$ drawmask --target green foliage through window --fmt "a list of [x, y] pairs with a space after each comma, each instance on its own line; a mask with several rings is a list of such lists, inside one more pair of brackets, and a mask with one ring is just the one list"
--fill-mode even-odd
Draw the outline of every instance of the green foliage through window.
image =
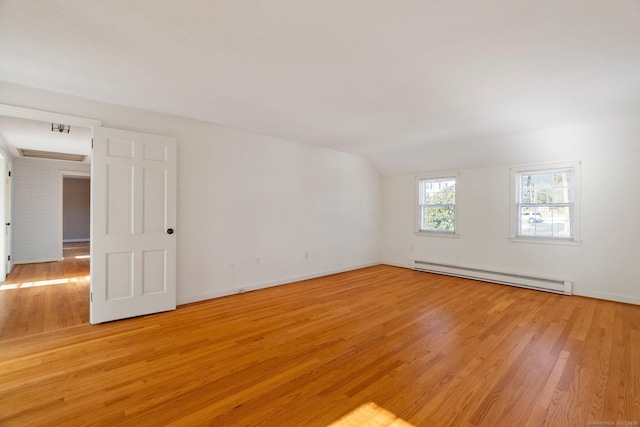
[[427, 179], [419, 181], [420, 222], [419, 227], [420, 231], [451, 232], [455, 232], [455, 186], [456, 182], [455, 178], [443, 178], [441, 179]]

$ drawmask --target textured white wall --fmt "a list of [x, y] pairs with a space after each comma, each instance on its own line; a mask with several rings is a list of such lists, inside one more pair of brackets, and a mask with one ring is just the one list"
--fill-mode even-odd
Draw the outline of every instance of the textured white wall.
[[[640, 180], [640, 120], [630, 118], [548, 132], [511, 137], [512, 150], [526, 141], [523, 151], [534, 153], [537, 160], [546, 162], [576, 160], [582, 160], [582, 244], [578, 246], [510, 242], [509, 237], [510, 200], [510, 177], [509, 166], [461, 170], [457, 188], [458, 220], [460, 239], [414, 235], [415, 207], [415, 175], [385, 177], [383, 188], [383, 262], [408, 267], [412, 258], [442, 263], [573, 281], [575, 294], [640, 304], [640, 289], [638, 285], [637, 263], [640, 258], [640, 229], [637, 225], [640, 202], [638, 187]], [[539, 136], [557, 134], [557, 140], [541, 140]]]
[[177, 287], [178, 303], [200, 300], [234, 292], [239, 288], [250, 289], [380, 263], [381, 211], [381, 175], [362, 157], [183, 118], [117, 106], [0, 82], [0, 103], [97, 119], [108, 127], [174, 136], [178, 141], [178, 204], [176, 234], [177, 242]]
[[12, 221], [13, 233], [13, 259], [17, 262], [24, 262], [44, 260], [54, 260], [58, 258], [58, 248], [62, 238], [59, 234], [58, 226], [59, 170], [90, 172], [90, 164], [72, 162], [22, 158], [15, 157], [13, 163], [13, 217]]

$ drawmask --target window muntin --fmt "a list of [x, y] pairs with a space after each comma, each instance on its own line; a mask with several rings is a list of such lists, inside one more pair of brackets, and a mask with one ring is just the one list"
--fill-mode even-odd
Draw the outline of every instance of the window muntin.
[[516, 222], [517, 226], [516, 237], [537, 237], [557, 239], [574, 239], [575, 191], [575, 168], [570, 167], [559, 169], [545, 169], [521, 171], [516, 173]]
[[419, 199], [418, 232], [424, 232], [447, 233], [455, 233], [455, 197], [456, 177], [445, 177], [447, 178], [425, 179], [419, 179], [418, 184]]

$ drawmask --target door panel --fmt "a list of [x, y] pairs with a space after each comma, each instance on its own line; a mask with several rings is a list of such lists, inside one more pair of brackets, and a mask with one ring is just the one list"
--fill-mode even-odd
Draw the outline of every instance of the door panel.
[[176, 235], [166, 233], [169, 228], [175, 228], [176, 202], [176, 140], [168, 137], [104, 128], [94, 128], [94, 144], [92, 164], [92, 206], [91, 323], [96, 323], [175, 309], [175, 261]]
[[106, 295], [106, 300], [111, 301], [120, 299], [133, 297], [133, 289], [132, 276], [133, 278], [132, 261], [133, 253], [107, 253], [106, 256]]
[[144, 168], [143, 187], [144, 199], [143, 212], [143, 233], [165, 232], [166, 219], [164, 213], [166, 202], [164, 189], [166, 181], [166, 170], [162, 168]]
[[144, 273], [143, 282], [143, 295], [146, 295], [165, 292], [166, 288], [166, 281], [164, 272], [166, 268], [166, 250], [152, 250], [143, 252], [143, 269]]
[[116, 236], [133, 232], [131, 210], [133, 184], [133, 168], [127, 166], [123, 166], [107, 164], [107, 176], [106, 180], [107, 192], [107, 225], [106, 234]]

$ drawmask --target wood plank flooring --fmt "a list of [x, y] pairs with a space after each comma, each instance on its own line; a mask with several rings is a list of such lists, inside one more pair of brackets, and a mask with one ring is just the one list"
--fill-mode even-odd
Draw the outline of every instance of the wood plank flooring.
[[327, 426], [359, 408], [373, 408], [417, 426], [548, 426], [635, 425], [640, 421], [640, 306], [558, 295], [419, 272], [387, 266], [377, 266], [341, 274], [183, 306], [172, 312], [92, 326], [85, 324], [0, 341], [0, 425], [110, 425]]
[[55, 262], [14, 265], [11, 272], [0, 286], [0, 340], [34, 334], [82, 324], [89, 322], [89, 242], [74, 242], [63, 244], [63, 261]]

